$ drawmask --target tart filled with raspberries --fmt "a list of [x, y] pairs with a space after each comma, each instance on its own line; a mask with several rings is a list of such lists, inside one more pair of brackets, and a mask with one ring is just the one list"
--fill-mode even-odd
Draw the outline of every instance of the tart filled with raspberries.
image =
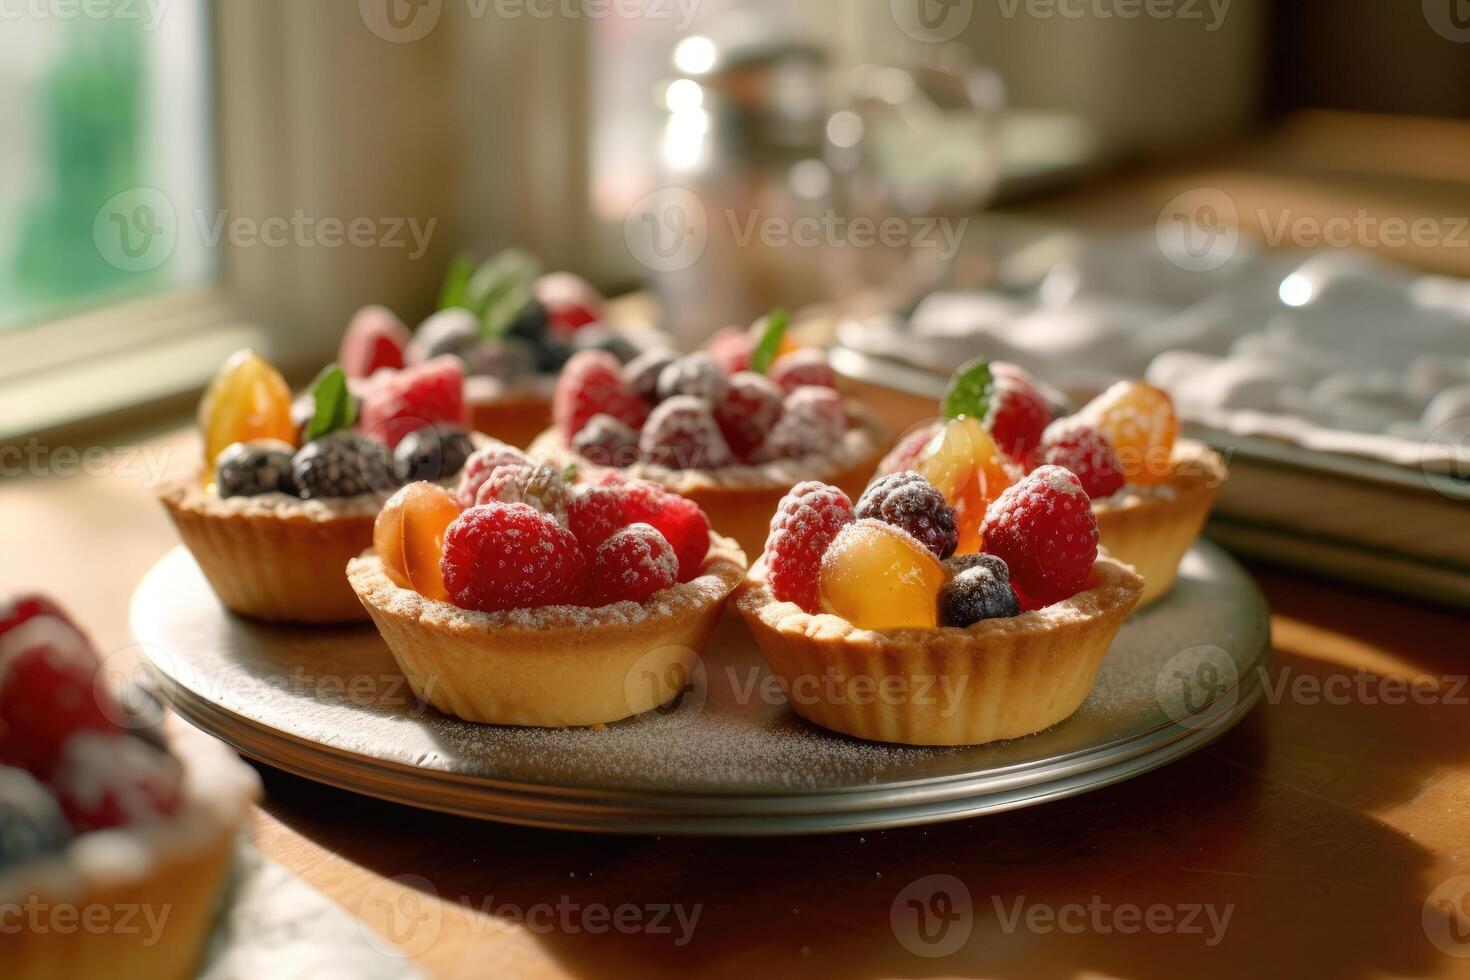
[[553, 408], [555, 426], [532, 444], [532, 455], [653, 481], [697, 502], [708, 514], [716, 530], [731, 537], [752, 553], [763, 543], [770, 514], [786, 490], [801, 480], [819, 479], [856, 491], [864, 485], [880, 456], [884, 437], [879, 427], [837, 391], [836, 378], [823, 351], [792, 346], [785, 338], [786, 316], [779, 311], [747, 331], [731, 328], [717, 334], [706, 350], [681, 356], [667, 349], [648, 352], [621, 367], [605, 353], [585, 352], [572, 357], [558, 381]]
[[1055, 417], [1040, 387], [1022, 368], [1001, 362], [974, 361], [961, 368], [951, 380], [942, 408], [945, 418], [911, 430], [879, 465], [880, 474], [913, 468], [937, 484], [960, 513], [963, 539], [976, 545], [986, 506], [1019, 476], [1042, 465], [1059, 465], [1073, 472], [1090, 497], [1104, 551], [1138, 570], [1147, 583], [1140, 607], [1166, 594], [1174, 583], [1179, 562], [1200, 533], [1227, 471], [1219, 455], [1198, 442], [1178, 439], [1178, 421], [1168, 394], [1139, 381], [1120, 381], [1072, 416]]
[[236, 613], [270, 621], [314, 623], [359, 620], [365, 616], [342, 571], [347, 561], [371, 545], [373, 520], [385, 499], [405, 483], [417, 480], [454, 481], [482, 437], [465, 429], [461, 362], [448, 356], [403, 369], [382, 366], [369, 379], [350, 379], [336, 363], [325, 369], [303, 397], [294, 401], [280, 372], [248, 349], [231, 357], [217, 374], [199, 407], [199, 421], [204, 443], [204, 467], [164, 482], [158, 493], [184, 541], [223, 604]]
[[139, 687], [111, 688], [92, 644], [52, 600], [33, 594], [0, 601], [0, 908], [145, 909], [169, 911], [154, 929], [49, 928], [24, 914], [12, 915], [0, 933], [0, 959], [6, 978], [46, 978], [66, 976], [179, 977], [195, 975], [232, 859], [236, 837], [259, 790], [257, 776], [224, 746], [183, 725], [164, 739], [162, 707]]
[[429, 482], [410, 483], [389, 500], [375, 522], [372, 551], [349, 562], [347, 577], [417, 695], [445, 712], [474, 722], [545, 727], [599, 725], [657, 708], [678, 695], [746, 569], [745, 555], [733, 541], [714, 534], [700, 506], [653, 483], [604, 472], [593, 482], [573, 482], [568, 472], [534, 460], [511, 446], [496, 443], [472, 454], [453, 490]]
[[950, 503], [941, 487], [912, 469], [880, 476], [855, 503], [839, 488], [816, 482], [800, 483], [783, 499], [772, 520], [764, 552], [744, 584], [736, 603], [772, 668], [786, 682], [793, 710], [818, 725], [864, 739], [924, 745], [974, 744], [1029, 735], [1062, 721], [1080, 706], [1117, 631], [1142, 594], [1143, 581], [1131, 568], [1098, 552], [1098, 530], [1087, 493], [1074, 473], [1046, 464], [1008, 485], [990, 504], [975, 535], [984, 550], [967, 543], [960, 509]]
[[608, 327], [606, 301], [594, 287], [571, 272], [542, 273], [539, 261], [517, 250], [508, 250], [477, 264], [462, 256], [452, 264], [442, 288], [437, 311], [411, 332], [397, 315], [382, 306], [366, 306], [354, 314], [341, 344], [339, 361], [351, 379], [368, 379], [378, 370], [411, 367], [449, 355], [463, 365], [463, 395], [471, 428], [522, 448], [550, 425], [552, 396], [556, 376], [571, 355], [580, 350], [599, 350], [626, 362], [650, 342], [640, 334]]

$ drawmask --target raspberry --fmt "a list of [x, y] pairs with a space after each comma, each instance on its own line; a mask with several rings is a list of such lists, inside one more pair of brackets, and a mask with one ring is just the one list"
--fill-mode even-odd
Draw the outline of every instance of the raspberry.
[[730, 375], [749, 370], [754, 347], [754, 343], [746, 330], [732, 326], [723, 328], [711, 337], [706, 348], [709, 355], [726, 374]]
[[525, 452], [501, 442], [493, 442], [471, 454], [461, 471], [458, 485], [455, 490], [456, 501], [463, 510], [474, 506], [479, 489], [497, 467], [508, 465], [534, 465], [534, 461]]
[[439, 421], [461, 426], [465, 420], [465, 407], [463, 398], [464, 366], [460, 358], [444, 356], [398, 371], [385, 371], [376, 376], [363, 398], [359, 430], [394, 447], [410, 432]]
[[568, 523], [566, 507], [570, 493], [561, 472], [548, 465], [499, 466], [490, 474], [477, 492], [476, 505], [496, 503], [524, 503], [552, 517], [565, 527]]
[[660, 402], [676, 396], [692, 396], [711, 406], [717, 404], [723, 397], [727, 384], [726, 375], [707, 352], [697, 352], [679, 358], [664, 368], [659, 375], [657, 385], [657, 396]]
[[1126, 483], [1119, 460], [1107, 438], [1095, 427], [1075, 419], [1061, 419], [1047, 427], [1042, 437], [1039, 452], [1040, 462], [1062, 467], [1074, 473], [1091, 500], [1105, 498], [1118, 492]]
[[380, 368], [399, 369], [404, 367], [405, 352], [412, 339], [400, 318], [386, 307], [373, 305], [360, 308], [350, 321], [339, 348], [337, 361], [348, 378], [367, 378]]
[[841, 396], [833, 389], [815, 386], [801, 386], [785, 397], [782, 415], [757, 454], [763, 460], [786, 459], [826, 453], [841, 440], [847, 429], [846, 411]]
[[586, 561], [574, 535], [552, 517], [524, 503], [494, 503], [470, 507], [446, 528], [441, 571], [453, 602], [464, 608], [485, 612], [563, 604], [577, 596]]
[[908, 471], [881, 477], [867, 488], [854, 508], [857, 519], [874, 518], [906, 531], [942, 560], [953, 554], [958, 544], [958, 535], [956, 513], [939, 490], [916, 472]]
[[65, 622], [48, 616], [36, 617], [5, 636], [0, 645], [0, 730], [7, 732], [0, 748], [0, 762], [20, 766], [43, 778], [55, 764], [65, 741], [78, 731], [118, 732], [116, 707], [96, 685], [98, 661], [89, 644]]
[[710, 469], [725, 466], [732, 461], [731, 451], [719, 429], [708, 403], [690, 395], [676, 395], [660, 403], [651, 413], [639, 439], [640, 454], [648, 461], [674, 469]]
[[475, 449], [469, 435], [463, 428], [446, 423], [438, 423], [415, 430], [404, 438], [394, 451], [394, 468], [397, 479], [403, 483], [421, 481], [437, 482], [454, 476], [459, 473]]
[[778, 600], [794, 602], [806, 612], [814, 614], [820, 612], [819, 579], [821, 560], [829, 545], [841, 530], [856, 519], [850, 498], [839, 488], [814, 481], [807, 481], [794, 486], [782, 499], [772, 519], [770, 532], [765, 545], [765, 560], [768, 580], [773, 594]]
[[587, 423], [571, 440], [571, 449], [583, 458], [598, 465], [617, 467], [629, 465], [639, 460], [638, 432], [624, 422], [609, 415], [601, 413], [592, 417]]
[[259, 440], [229, 444], [217, 459], [215, 469], [215, 483], [219, 497], [253, 496], [273, 492], [282, 492], [294, 496], [300, 495], [293, 476], [293, 449], [289, 444], [276, 440]]
[[307, 499], [351, 497], [373, 492], [386, 495], [398, 488], [391, 454], [386, 444], [349, 430], [342, 430], [310, 442], [297, 451], [292, 463], [292, 478], [302, 497]]
[[1075, 475], [1059, 466], [1044, 465], [1005, 491], [988, 509], [981, 529], [986, 551], [1004, 560], [1010, 568], [1012, 584], [1024, 608], [1033, 609], [1065, 600], [1083, 589], [1097, 556], [1098, 528], [1087, 495]]
[[630, 360], [623, 368], [622, 375], [625, 382], [637, 395], [651, 405], [658, 402], [657, 387], [658, 379], [663, 370], [677, 359], [678, 355], [670, 350], [661, 348], [648, 351]]
[[990, 565], [976, 565], [958, 573], [941, 590], [938, 601], [941, 623], [946, 626], [965, 627], [986, 619], [1011, 617], [1020, 614], [1020, 604], [1001, 562], [999, 573]]
[[660, 532], [646, 523], [634, 523], [612, 534], [597, 547], [592, 563], [589, 584], [594, 601], [600, 606], [626, 600], [641, 603], [657, 592], [674, 585], [678, 578], [679, 564], [672, 547]]
[[62, 808], [75, 831], [93, 831], [155, 821], [177, 812], [182, 802], [183, 768], [173, 757], [143, 741], [125, 735], [88, 732], [75, 735], [64, 745], [52, 782]]
[[600, 413], [608, 414], [635, 428], [641, 427], [648, 415], [648, 406], [623, 379], [620, 364], [615, 356], [605, 351], [585, 350], [576, 353], [568, 360], [557, 382], [553, 395], [553, 420], [569, 440], [579, 432], [592, 417]]
[[0, 875], [19, 864], [61, 849], [69, 835], [67, 824], [56, 801], [46, 789], [30, 775], [18, 769], [0, 767]]
[[943, 422], [938, 419], [921, 424], [910, 430], [898, 440], [892, 449], [880, 462], [876, 470], [876, 476], [883, 476], [916, 468], [919, 456], [923, 449], [941, 429]]
[[815, 348], [804, 348], [779, 356], [769, 370], [769, 377], [779, 385], [783, 391], [789, 393], [804, 385], [836, 388], [836, 378], [825, 352]]
[[656, 484], [640, 480], [625, 480], [620, 483], [626, 520], [630, 523], [647, 523], [659, 531], [672, 546], [679, 563], [679, 582], [687, 582], [698, 575], [709, 548], [710, 525], [706, 516], [696, 503], [668, 491]]
[[995, 440], [1007, 453], [1016, 458], [1024, 458], [1040, 441], [1043, 431], [1051, 418], [1051, 409], [1029, 375], [1018, 367], [1000, 362], [991, 363], [994, 387], [990, 397], [985, 422]]
[[546, 308], [550, 329], [568, 334], [590, 324], [600, 321], [604, 313], [604, 300], [600, 293], [582, 278], [568, 271], [544, 275], [535, 281], [533, 288], [536, 299]]
[[573, 486], [567, 505], [568, 525], [585, 552], [592, 552], [614, 532], [625, 526], [627, 522], [621, 493], [615, 487], [601, 486]]
[[[15, 595], [0, 604], [0, 642], [9, 633], [32, 619], [43, 616], [58, 620], [70, 628], [84, 644], [85, 639], [70, 618], [58, 603], [48, 597], [36, 593]], [[0, 647], [0, 682], [3, 682], [3, 647]]]
[[777, 384], [767, 377], [747, 370], [731, 375], [725, 396], [715, 409], [715, 419], [731, 450], [739, 459], [748, 459], [764, 440], [782, 414], [783, 393]]

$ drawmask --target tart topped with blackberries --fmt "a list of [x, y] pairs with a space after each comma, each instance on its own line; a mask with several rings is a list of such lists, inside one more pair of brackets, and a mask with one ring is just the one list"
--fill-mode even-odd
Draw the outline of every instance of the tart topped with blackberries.
[[747, 330], [728, 328], [715, 335], [705, 350], [682, 355], [668, 349], [646, 352], [623, 366], [602, 352], [574, 354], [558, 381], [553, 406], [554, 426], [532, 444], [532, 455], [652, 481], [697, 502], [708, 514], [715, 528], [754, 552], [764, 542], [768, 517], [786, 490], [801, 480], [820, 479], [859, 491], [881, 455], [884, 436], [879, 425], [841, 394], [825, 351], [797, 347], [786, 334], [786, 315], [778, 311]]
[[280, 372], [248, 349], [229, 358], [201, 401], [198, 422], [204, 438], [204, 467], [165, 482], [159, 493], [183, 540], [224, 605], [237, 613], [271, 621], [312, 623], [357, 620], [365, 615], [342, 574], [347, 560], [370, 546], [372, 523], [384, 500], [406, 482], [417, 480], [453, 481], [476, 447], [464, 424], [461, 363], [456, 358], [440, 358], [407, 368], [380, 367], [367, 379], [349, 379], [339, 365], [328, 365], [303, 397], [294, 401]]

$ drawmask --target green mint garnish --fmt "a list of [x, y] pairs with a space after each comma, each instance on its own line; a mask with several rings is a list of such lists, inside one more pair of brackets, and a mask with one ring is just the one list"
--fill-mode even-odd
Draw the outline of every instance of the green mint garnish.
[[488, 259], [477, 267], [466, 283], [466, 299], [465, 306], [482, 319], [481, 334], [490, 338], [501, 336], [532, 298], [534, 282], [541, 274], [541, 264], [528, 254], [511, 248]]
[[766, 323], [759, 340], [753, 350], [750, 367], [752, 371], [764, 374], [776, 357], [779, 351], [789, 323], [789, 317], [784, 309], [776, 308], [766, 319]]
[[965, 416], [979, 420], [985, 419], [994, 388], [994, 381], [988, 360], [982, 358], [970, 361], [957, 370], [950, 380], [942, 402], [942, 413], [949, 418]]
[[447, 272], [439, 294], [436, 309], [441, 310], [466, 306], [468, 299], [468, 285], [475, 268], [474, 260], [470, 254], [462, 252], [454, 257]]
[[304, 440], [308, 442], [337, 431], [350, 428], [356, 420], [356, 405], [349, 393], [346, 376], [338, 364], [334, 362], [323, 369], [312, 383], [310, 390], [314, 405], [313, 414], [305, 429]]

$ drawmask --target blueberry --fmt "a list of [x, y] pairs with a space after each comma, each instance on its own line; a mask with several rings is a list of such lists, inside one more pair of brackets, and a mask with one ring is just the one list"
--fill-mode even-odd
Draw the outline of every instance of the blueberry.
[[658, 403], [657, 386], [659, 377], [665, 368], [674, 363], [678, 356], [675, 352], [667, 349], [655, 349], [644, 352], [627, 363], [622, 371], [624, 379], [640, 397], [651, 404]]
[[400, 482], [427, 481], [435, 482], [452, 477], [459, 473], [474, 448], [468, 433], [461, 428], [443, 423], [437, 423], [411, 432], [400, 441], [394, 452], [395, 474]]
[[563, 340], [548, 335], [541, 338], [535, 345], [537, 368], [541, 373], [550, 374], [559, 373], [574, 351], [571, 344]]
[[451, 308], [437, 312], [424, 321], [417, 329], [406, 353], [408, 363], [418, 363], [446, 353], [466, 358], [480, 340], [478, 319], [471, 311], [461, 308]]
[[293, 467], [292, 448], [285, 443], [275, 440], [261, 440], [252, 442], [233, 443], [222, 451], [216, 461], [215, 480], [219, 495], [223, 497], [253, 496], [273, 492], [282, 492], [296, 497], [297, 489], [292, 473]]
[[512, 321], [507, 330], [507, 334], [529, 340], [536, 343], [546, 336], [549, 323], [548, 311], [539, 300], [531, 299]]
[[971, 568], [980, 567], [989, 568], [995, 575], [1009, 582], [1009, 568], [1006, 562], [997, 556], [983, 553], [957, 555], [949, 558], [942, 563], [953, 577]]
[[571, 336], [573, 350], [602, 350], [613, 354], [621, 362], [626, 364], [638, 356], [638, 348], [625, 334], [600, 324], [590, 324], [575, 331]]
[[349, 497], [371, 492], [389, 494], [398, 485], [393, 473], [392, 455], [385, 444], [351, 431], [340, 431], [310, 442], [296, 453], [293, 462], [293, 473], [302, 497], [309, 499]]
[[57, 803], [47, 790], [29, 774], [19, 769], [0, 766], [0, 872], [60, 849], [69, 837], [69, 829]]
[[954, 576], [940, 592], [939, 603], [942, 622], [945, 626], [964, 627], [983, 620], [1016, 616], [1020, 611], [1019, 603], [1006, 574], [999, 574], [990, 565], [977, 563]]

